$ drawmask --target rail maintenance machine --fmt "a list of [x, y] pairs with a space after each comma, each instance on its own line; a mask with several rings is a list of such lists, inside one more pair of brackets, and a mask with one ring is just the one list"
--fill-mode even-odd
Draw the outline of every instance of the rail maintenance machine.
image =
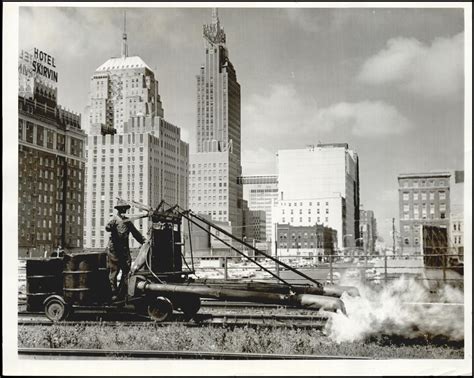
[[[62, 258], [27, 259], [27, 311], [37, 311], [41, 308], [52, 322], [64, 320], [75, 310], [96, 310], [119, 311], [126, 306], [133, 306], [136, 313], [147, 316], [158, 322], [168, 320], [175, 310], [181, 311], [187, 319], [193, 319], [199, 310], [202, 298], [226, 301], [264, 303], [304, 309], [345, 312], [344, 304], [340, 298], [344, 291], [353, 296], [359, 295], [357, 288], [348, 286], [324, 285], [311, 277], [240, 239], [201, 216], [178, 206], [171, 206], [162, 201], [157, 208], [152, 208], [134, 201], [123, 201], [145, 212], [141, 215], [130, 217], [130, 221], [147, 217], [152, 221], [147, 240], [142, 246], [132, 265], [129, 276], [120, 278], [126, 281], [128, 290], [124, 299], [113, 302], [109, 283], [106, 252], [64, 254]], [[198, 279], [195, 274], [191, 239], [191, 226], [206, 232], [229, 248], [275, 278], [266, 282], [238, 279]], [[239, 245], [254, 251], [256, 255], [264, 257], [307, 280], [307, 284], [290, 283], [242, 251]], [[184, 257], [182, 225], [184, 219], [187, 224], [190, 266]]]

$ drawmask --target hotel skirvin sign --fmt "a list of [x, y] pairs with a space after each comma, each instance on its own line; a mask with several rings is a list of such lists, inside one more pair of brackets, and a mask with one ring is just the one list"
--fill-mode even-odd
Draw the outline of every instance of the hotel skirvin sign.
[[33, 92], [34, 80], [39, 79], [45, 83], [56, 87], [58, 80], [58, 71], [57, 71], [55, 58], [49, 54], [39, 49], [35, 48], [31, 51], [21, 50], [19, 58], [19, 90], [21, 95], [32, 95]]

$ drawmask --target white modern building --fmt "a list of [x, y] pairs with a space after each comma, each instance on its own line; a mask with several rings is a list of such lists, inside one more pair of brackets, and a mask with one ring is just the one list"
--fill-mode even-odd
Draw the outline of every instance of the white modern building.
[[271, 242], [274, 238], [272, 232], [272, 209], [278, 202], [278, 175], [246, 175], [239, 178], [239, 180], [243, 186], [243, 197], [248, 203], [248, 209], [256, 211], [265, 211], [265, 219], [266, 229], [265, 231], [266, 241]]
[[221, 26], [216, 8], [212, 14], [212, 22], [208, 25], [204, 25], [203, 32], [205, 43], [205, 62], [201, 67], [200, 72], [197, 76], [197, 153], [190, 155], [190, 207], [194, 212], [210, 215], [214, 221], [230, 222], [233, 234], [238, 237], [242, 236], [243, 215], [244, 207], [242, 199], [242, 185], [238, 183], [238, 179], [241, 175], [241, 146], [240, 111], [240, 86], [237, 80], [236, 73], [229, 58], [224, 30]]
[[[189, 145], [181, 140], [180, 129], [163, 119], [163, 111], [157, 90], [158, 86], [153, 73], [140, 57], [127, 57], [126, 35], [124, 34], [122, 53], [122, 58], [112, 58], [98, 68], [92, 77], [91, 106], [89, 132], [87, 143], [87, 152], [84, 231], [84, 247], [90, 249], [102, 249], [106, 247], [110, 235], [105, 231], [105, 226], [114, 210], [118, 198], [139, 202], [156, 208], [162, 199], [171, 205], [178, 204], [184, 208], [188, 208]], [[146, 235], [149, 229], [148, 218], [134, 222], [140, 232]], [[132, 206], [129, 212], [132, 216], [141, 212]], [[138, 243], [131, 237], [130, 248], [138, 247]]]
[[344, 143], [337, 143], [333, 144], [320, 144], [303, 149], [278, 151], [278, 204], [274, 209], [272, 223], [286, 223], [297, 226], [312, 226], [317, 223], [331, 228], [337, 231], [338, 248], [355, 247], [355, 243], [359, 236], [359, 163], [357, 154]]

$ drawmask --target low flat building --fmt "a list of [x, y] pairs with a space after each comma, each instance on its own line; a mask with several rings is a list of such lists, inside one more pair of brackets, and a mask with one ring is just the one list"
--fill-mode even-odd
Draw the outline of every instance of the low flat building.
[[277, 257], [287, 260], [300, 258], [308, 258], [320, 261], [335, 253], [337, 246], [337, 231], [328, 227], [318, 224], [311, 226], [293, 226], [290, 224], [276, 224], [277, 246]]

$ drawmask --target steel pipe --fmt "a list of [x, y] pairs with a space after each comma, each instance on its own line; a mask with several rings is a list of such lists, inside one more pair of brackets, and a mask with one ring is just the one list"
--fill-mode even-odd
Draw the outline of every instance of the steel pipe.
[[144, 281], [136, 283], [136, 289], [145, 293], [153, 293], [158, 295], [177, 294], [193, 294], [202, 297], [223, 300], [278, 304], [302, 308], [317, 310], [335, 311], [339, 310], [345, 313], [345, 308], [343, 303], [340, 299], [336, 298], [310, 294], [289, 294], [273, 293], [258, 291], [240, 290], [200, 285], [180, 285], [151, 283]]

